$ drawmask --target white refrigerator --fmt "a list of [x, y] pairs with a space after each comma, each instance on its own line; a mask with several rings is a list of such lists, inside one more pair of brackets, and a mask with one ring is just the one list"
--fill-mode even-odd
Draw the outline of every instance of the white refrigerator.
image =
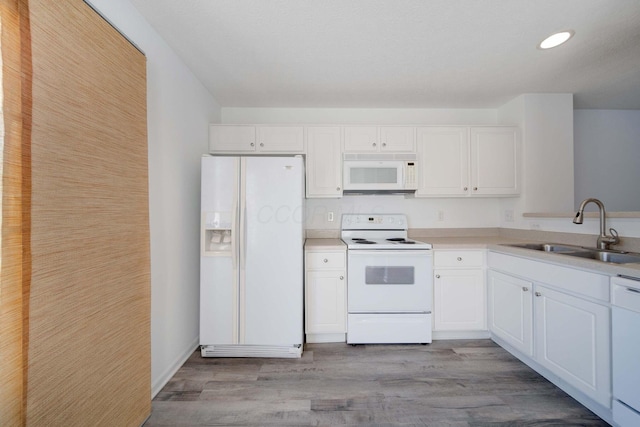
[[236, 157], [207, 155], [202, 158], [201, 177], [201, 209], [202, 213], [200, 291], [200, 347], [202, 357], [301, 357], [303, 348], [303, 257], [304, 231], [303, 227], [304, 167], [302, 157]]

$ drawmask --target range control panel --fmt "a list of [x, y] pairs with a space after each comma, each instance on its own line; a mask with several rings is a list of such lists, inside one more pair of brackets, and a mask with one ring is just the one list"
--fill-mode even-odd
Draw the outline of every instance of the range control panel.
[[341, 227], [343, 230], [354, 229], [383, 229], [402, 230], [407, 229], [407, 222], [406, 215], [402, 214], [343, 214]]

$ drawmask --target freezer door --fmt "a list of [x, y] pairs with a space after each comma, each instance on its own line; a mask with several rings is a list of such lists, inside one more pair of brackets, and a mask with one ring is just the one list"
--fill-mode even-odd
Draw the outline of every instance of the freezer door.
[[[237, 344], [239, 331], [238, 318], [238, 250], [237, 242], [239, 178], [239, 157], [203, 157], [201, 164], [201, 209], [202, 215], [201, 234], [200, 283], [200, 345], [225, 344]], [[233, 241], [226, 243], [220, 241], [226, 232]]]
[[231, 257], [217, 257], [201, 257], [200, 315], [200, 345], [227, 344], [238, 344], [238, 338], [237, 281], [233, 273]]
[[246, 201], [240, 215], [242, 225], [240, 254], [241, 266], [241, 295], [240, 332], [242, 343], [253, 345], [280, 345], [303, 344], [303, 220], [304, 174], [302, 157], [247, 157], [242, 159], [241, 199]]
[[238, 184], [239, 174], [239, 157], [204, 156], [201, 161], [201, 211], [204, 213], [231, 213], [237, 203]]

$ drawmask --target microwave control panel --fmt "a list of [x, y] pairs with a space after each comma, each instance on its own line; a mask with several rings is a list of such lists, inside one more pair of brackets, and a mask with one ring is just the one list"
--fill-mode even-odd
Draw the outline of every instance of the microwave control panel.
[[405, 164], [405, 189], [413, 189], [417, 188], [417, 182], [416, 161], [407, 161]]

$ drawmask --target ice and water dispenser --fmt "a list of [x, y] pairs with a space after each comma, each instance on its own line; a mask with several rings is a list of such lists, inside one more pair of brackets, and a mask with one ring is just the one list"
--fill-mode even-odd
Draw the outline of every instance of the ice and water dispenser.
[[212, 256], [219, 255], [230, 255], [232, 251], [233, 216], [231, 212], [205, 212], [203, 215], [203, 228], [202, 250], [204, 255]]

